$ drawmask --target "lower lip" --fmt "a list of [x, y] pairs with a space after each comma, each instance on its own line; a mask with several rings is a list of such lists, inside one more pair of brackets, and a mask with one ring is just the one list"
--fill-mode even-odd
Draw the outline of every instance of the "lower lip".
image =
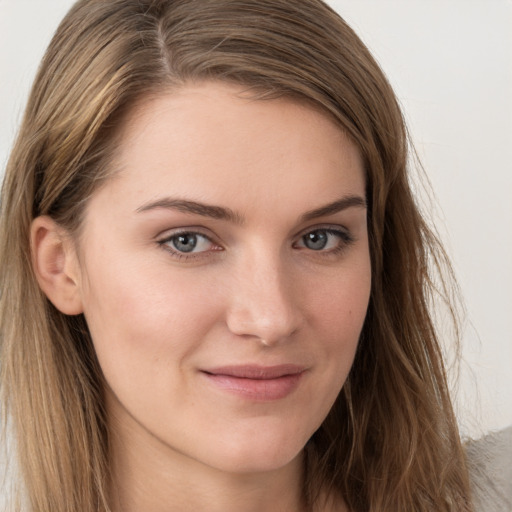
[[219, 375], [203, 373], [208, 379], [212, 383], [217, 387], [223, 390], [240, 396], [247, 399], [258, 401], [270, 401], [282, 399], [291, 394], [298, 386], [302, 376], [303, 372], [295, 374], [285, 375], [277, 378], [265, 379], [240, 378], [227, 375]]

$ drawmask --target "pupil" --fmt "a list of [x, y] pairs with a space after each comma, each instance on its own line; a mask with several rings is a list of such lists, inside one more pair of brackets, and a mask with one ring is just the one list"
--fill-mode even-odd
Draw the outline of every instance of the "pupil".
[[173, 243], [176, 249], [181, 252], [190, 252], [196, 247], [197, 243], [197, 237], [192, 234], [181, 234], [174, 238]]
[[319, 230], [321, 231], [315, 231], [307, 234], [304, 238], [304, 242], [306, 246], [310, 249], [315, 250], [319, 250], [323, 249], [327, 245], [328, 237], [325, 231]]

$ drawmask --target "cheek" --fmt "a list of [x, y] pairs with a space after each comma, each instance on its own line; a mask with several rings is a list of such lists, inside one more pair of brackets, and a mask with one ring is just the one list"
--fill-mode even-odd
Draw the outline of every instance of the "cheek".
[[336, 389], [340, 389], [351, 368], [366, 315], [369, 301], [371, 286], [371, 273], [369, 259], [363, 256], [354, 271], [341, 274], [337, 279], [333, 279], [318, 292], [312, 302], [311, 312], [312, 316], [311, 324], [313, 333], [318, 333], [317, 338], [322, 347], [326, 364], [326, 373], [335, 384]]
[[342, 272], [333, 278], [324, 280], [323, 286], [318, 286], [314, 296], [310, 301], [315, 319], [316, 327], [320, 330], [326, 330], [332, 333], [334, 338], [351, 339], [357, 340], [366, 316], [369, 301], [371, 285], [371, 273], [369, 259], [363, 258], [352, 271]]
[[200, 275], [193, 278], [180, 272], [164, 271], [159, 267], [134, 259], [109, 264], [92, 264], [84, 299], [84, 311], [100, 364], [108, 381], [110, 375], [122, 376], [149, 370], [150, 374], [158, 369], [157, 363], [163, 367], [175, 366], [198, 346], [218, 316], [213, 287], [201, 283]]

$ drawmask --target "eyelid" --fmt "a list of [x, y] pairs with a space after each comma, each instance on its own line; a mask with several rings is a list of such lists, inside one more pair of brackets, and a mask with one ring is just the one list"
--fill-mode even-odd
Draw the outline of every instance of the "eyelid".
[[[338, 225], [325, 225], [312, 226], [301, 232], [296, 238], [296, 240], [293, 245], [295, 248], [308, 253], [315, 257], [335, 257], [340, 255], [352, 245], [356, 240], [356, 239], [348, 228]], [[304, 245], [300, 246], [296, 245], [299, 244], [307, 234], [316, 232], [317, 231], [324, 231], [332, 235], [339, 237], [339, 242], [336, 247], [325, 250], [324, 249], [318, 250], [310, 249]]]
[[299, 232], [294, 238], [297, 240], [301, 239], [304, 236], [311, 232], [324, 230], [333, 233], [338, 233], [345, 236], [353, 238], [351, 231], [347, 227], [337, 224], [320, 224], [318, 225], [314, 225], [304, 229]]
[[190, 226], [186, 225], [182, 225], [175, 228], [169, 228], [159, 232], [154, 238], [158, 241], [159, 240], [167, 239], [180, 234], [187, 233], [195, 234], [199, 234], [209, 239], [213, 239], [214, 236], [211, 231], [201, 226], [195, 225]]
[[[161, 248], [169, 253], [174, 257], [178, 259], [190, 259], [188, 260], [207, 257], [213, 252], [218, 252], [224, 249], [222, 247], [217, 241], [215, 241], [213, 236], [208, 234], [204, 233], [204, 229], [196, 226], [192, 227], [187, 226], [173, 229], [165, 230], [155, 237], [156, 242]], [[184, 234], [197, 235], [206, 239], [215, 247], [214, 249], [196, 252], [188, 252], [190, 253], [183, 252], [173, 249], [169, 243], [173, 238]]]

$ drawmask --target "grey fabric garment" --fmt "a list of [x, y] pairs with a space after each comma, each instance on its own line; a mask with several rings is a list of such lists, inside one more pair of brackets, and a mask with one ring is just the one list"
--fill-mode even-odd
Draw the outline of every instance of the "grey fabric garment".
[[475, 512], [512, 512], [512, 426], [504, 430], [490, 434], [477, 441], [471, 441], [466, 445], [474, 498]]

